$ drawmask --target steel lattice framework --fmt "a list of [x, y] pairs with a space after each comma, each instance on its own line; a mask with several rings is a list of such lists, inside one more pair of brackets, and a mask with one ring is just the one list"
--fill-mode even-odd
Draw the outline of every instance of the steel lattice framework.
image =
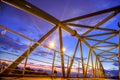
[[[53, 24], [54, 26], [54, 28], [53, 28], [48, 32], [41, 38], [37, 41], [35, 41], [18, 33], [18, 32], [13, 31], [3, 26], [0, 26], [0, 28], [4, 29], [13, 33], [20, 36], [24, 37], [24, 38], [29, 40], [33, 42], [35, 42], [35, 44], [34, 44], [20, 56], [1, 73], [6, 73], [11, 71], [13, 69], [20, 63], [34, 50], [39, 46], [43, 46], [48, 48], [56, 52], [56, 50], [52, 49], [47, 46], [42, 45], [41, 43], [57, 29], [60, 31], [58, 31], [59, 35], [59, 40], [60, 48], [59, 52], [61, 56], [61, 60], [62, 72], [63, 77], [69, 77], [70, 75], [72, 66], [75, 58], [76, 52], [78, 48], [79, 45], [80, 47], [80, 52], [82, 67], [83, 73], [83, 77], [86, 77], [88, 69], [88, 66], [91, 61], [92, 65], [92, 71], [93, 77], [97, 77], [96, 76], [98, 70], [99, 77], [106, 77], [102, 63], [103, 62], [118, 62], [119, 64], [119, 79], [120, 77], [120, 26], [118, 30], [106, 28], [99, 27], [103, 24], [115, 16], [120, 13], [120, 6], [119, 6], [104, 10], [92, 13], [81, 16], [80, 16], [70, 19], [62, 21], [59, 20], [42, 10], [23, 0], [3, 0], [1, 1], [7, 4], [12, 6], [29, 13], [45, 20]], [[62, 30], [64, 30], [70, 34], [78, 39], [78, 41], [75, 48], [74, 53], [69, 63], [67, 71], [67, 75], [65, 75], [65, 71], [64, 66], [65, 66], [64, 61], [64, 54], [62, 50], [63, 46], [62, 35]], [[99, 22], [95, 25], [93, 26], [89, 26], [78, 24], [77, 24], [71, 22], [82, 20], [80, 19], [84, 19], [95, 16], [107, 13], [110, 13], [108, 12], [113, 12], [113, 13], [109, 15], [105, 18]], [[88, 59], [86, 63], [86, 67], [85, 65], [83, 57], [82, 47], [82, 43], [86, 45], [89, 49]], [[75, 30], [72, 29], [71, 26], [79, 28], [88, 29], [86, 32], [81, 35]], [[94, 30], [100, 30], [106, 32], [104, 33], [96, 34], [88, 35], [86, 35]], [[108, 40], [114, 37], [114, 36], [118, 36], [118, 44], [111, 42], [106, 41]], [[104, 36], [106, 35], [110, 35], [106, 38], [101, 40], [97, 39], [93, 39], [92, 37], [100, 36]], [[90, 45], [90, 43], [85, 40], [89, 40], [97, 42], [95, 43], [97, 44]], [[111, 52], [112, 49], [118, 49], [118, 52]], [[102, 51], [101, 53], [98, 53], [95, 51], [96, 49]], [[93, 62], [92, 54], [93, 55], [95, 56], [95, 62]], [[105, 52], [109, 52], [111, 54], [104, 54]], [[105, 45], [101, 46], [98, 45], [102, 43]], [[106, 50], [103, 50], [99, 48], [106, 48]], [[119, 58], [117, 59], [119, 60], [114, 60], [115, 57]], [[54, 66], [54, 62], [55, 54], [53, 60], [53, 64]], [[105, 59], [101, 60], [100, 59], [101, 57]], [[53, 71], [53, 68], [52, 69]]]

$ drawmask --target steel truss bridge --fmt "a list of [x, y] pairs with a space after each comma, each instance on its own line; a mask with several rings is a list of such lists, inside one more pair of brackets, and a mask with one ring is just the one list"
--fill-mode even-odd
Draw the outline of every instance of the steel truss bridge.
[[[17, 55], [10, 53], [6, 52], [6, 54], [17, 56], [16, 60], [11, 61], [8, 67], [4, 69], [1, 73], [3, 76], [3, 74], [7, 74], [15, 70], [18, 65], [23, 64], [24, 66], [23, 73], [22, 71], [21, 75], [25, 75], [26, 68], [25, 68], [27, 65], [27, 59], [36, 60], [34, 59], [28, 58], [28, 57], [37, 47], [41, 46], [50, 50], [54, 52], [53, 54], [47, 54], [53, 57], [50, 59], [51, 69], [51, 74], [54, 75], [55, 61], [57, 56], [59, 59], [58, 63], [59, 62], [61, 66], [60, 69], [61, 69], [62, 77], [70, 77], [73, 67], [77, 65], [78, 73], [77, 71], [78, 76], [76, 77], [89, 77], [87, 76], [89, 73], [89, 69], [91, 69], [91, 76], [94, 77], [105, 78], [106, 76], [104, 69], [104, 65], [101, 64], [104, 62], [118, 62], [119, 64], [119, 80], [120, 78], [120, 24], [118, 24], [118, 29], [116, 30], [117, 29], [104, 28], [100, 27], [101, 25], [105, 23], [109, 20], [115, 16], [120, 13], [120, 6], [115, 7], [88, 14], [86, 14], [82, 16], [75, 17], [67, 20], [61, 21], [57, 19], [51, 15], [31, 4], [26, 1], [22, 0], [2, 0], [0, 1], [9, 5], [19, 9], [46, 21], [53, 25], [54, 27], [45, 34], [37, 41], [34, 40], [11, 29], [10, 29], [3, 25], [0, 25], [0, 28], [6, 31], [21, 37], [33, 43], [35, 43], [28, 47], [28, 49], [24, 51], [21, 55]], [[63, 30], [67, 32], [72, 36], [78, 40], [75, 47], [74, 52], [72, 57], [71, 57], [68, 55], [64, 54], [63, 47], [63, 36], [64, 34], [62, 32]], [[106, 14], [107, 13], [112, 13], [110, 14], [95, 25], [94, 26], [84, 25], [73, 23], [74, 21], [78, 21], [91, 17], [97, 16], [102, 14]], [[43, 44], [42, 43], [43, 41], [49, 37], [54, 31], [58, 30], [59, 42], [59, 50], [57, 50]], [[84, 59], [84, 54], [82, 48], [83, 48], [83, 44], [86, 45], [89, 50], [88, 56], [86, 62]], [[77, 28], [87, 29], [88, 30], [84, 33], [80, 35], [77, 30], [73, 30], [73, 28], [71, 28], [71, 26]], [[78, 49], [79, 47], [80, 59], [81, 60], [76, 60], [75, 57]], [[111, 42], [107, 40], [114, 38], [112, 37], [118, 36], [117, 39], [118, 42]], [[92, 32], [93, 31], [104, 31], [104, 33], [97, 33], [99, 34], [93, 33], [95, 34], [87, 35], [87, 34]], [[95, 42], [97, 43], [91, 45], [89, 41], [85, 41], [87, 40], [89, 40]], [[119, 50], [116, 52], [112, 52], [110, 51], [114, 49], [115, 49]], [[99, 40], [102, 36], [107, 36], [106, 38]], [[92, 38], [95, 37], [99, 37], [99, 39], [94, 39]], [[80, 76], [80, 69], [81, 67], [81, 72], [82, 76]], [[48, 53], [43, 51], [44, 55]], [[41, 55], [35, 54], [34, 55], [36, 56], [40, 56]], [[95, 50], [99, 50], [101, 51], [100, 53]], [[3, 61], [7, 61], [10, 62], [10, 60], [7, 60], [7, 59]], [[98, 45], [102, 43], [104, 45], [100, 46], [102, 45]], [[105, 52], [107, 52], [110, 54], [105, 54]], [[43, 63], [49, 64], [50, 63], [44, 62]], [[21, 61], [25, 60], [25, 62], [23, 62]], [[109, 27], [113, 27], [115, 26], [111, 26]], [[117, 58], [117, 60], [115, 59], [113, 58]], [[37, 61], [41, 63], [41, 61]], [[100, 59], [103, 58], [102, 60]], [[76, 61], [76, 65], [75, 63]], [[90, 64], [91, 62], [91, 66]]]

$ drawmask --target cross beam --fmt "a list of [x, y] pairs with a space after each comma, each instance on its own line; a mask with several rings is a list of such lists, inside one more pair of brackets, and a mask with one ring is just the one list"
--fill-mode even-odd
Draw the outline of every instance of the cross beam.
[[[4, 2], [19, 9], [20, 9], [29, 13], [45, 20], [53, 24], [53, 25], [57, 25], [55, 26], [60, 27], [72, 35], [76, 37], [81, 40], [84, 44], [88, 46], [88, 48], [92, 48], [91, 47], [78, 33], [74, 30], [73, 30], [65, 25], [60, 21], [49, 14], [38, 8], [27, 2], [23, 0], [16, 0], [18, 1], [14, 0], [2, 0], [2, 2]], [[112, 11], [116, 11], [120, 10], [120, 6], [119, 6], [117, 7], [116, 7], [109, 9], [97, 12], [91, 14], [85, 15], [81, 17], [78, 18], [80, 19], [85, 18], [97, 15], [104, 13], [111, 12]], [[99, 59], [95, 52], [94, 53], [94, 49], [93, 52], [98, 61], [99, 61], [100, 65], [101, 67], [102, 65], [102, 69], [103, 71], [103, 67], [102, 64], [101, 64]], [[20, 58], [20, 60], [17, 59], [19, 63], [23, 60], [26, 56], [24, 58]], [[43, 39], [46, 38], [50, 35], [48, 35], [41, 40], [43, 41], [40, 41], [40, 43], [45, 40]], [[105, 19], [105, 21], [103, 20], [104, 21], [99, 24], [100, 25], [101, 24], [106, 21], [108, 19]], [[14, 67], [15, 67], [18, 65], [14, 63], [14, 65], [13, 63]], [[35, 45], [36, 48], [38, 45]], [[10, 64], [9, 68], [11, 66], [13, 68]]]

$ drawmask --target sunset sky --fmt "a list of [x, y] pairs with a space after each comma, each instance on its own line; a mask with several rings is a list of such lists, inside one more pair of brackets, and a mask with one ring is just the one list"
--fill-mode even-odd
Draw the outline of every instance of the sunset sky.
[[[56, 18], [61, 21], [62, 21], [75, 17], [84, 15], [90, 13], [106, 9], [111, 8], [116, 6], [120, 6], [120, 0], [25, 0], [37, 7], [43, 10]], [[35, 41], [37, 41], [46, 33], [55, 26], [44, 20], [32, 15], [15, 8], [2, 2], [0, 2], [0, 25], [5, 26], [5, 27], [21, 34]], [[17, 59], [17, 57], [8, 55], [10, 54], [6, 54], [3, 52], [2, 51], [10, 52], [15, 54], [20, 55], [30, 46], [30, 41], [18, 36], [14, 34], [4, 30], [0, 28], [0, 59], [4, 59], [13, 60]], [[70, 35], [70, 34], [63, 30], [63, 45], [65, 49], [64, 53], [67, 55], [72, 56], [74, 52], [75, 47], [77, 42], [77, 38]], [[99, 22], [107, 16], [113, 12], [109, 12], [111, 13], [106, 13], [98, 16], [92, 17], [78, 21], [74, 21], [73, 23], [85, 25], [93, 26]], [[59, 38], [58, 29], [50, 35], [46, 40], [42, 42], [42, 44], [49, 45], [50, 42], [54, 42], [56, 44], [55, 45], [54, 49], [59, 50]], [[117, 25], [120, 20], [120, 13], [108, 21], [104, 24], [99, 27], [113, 29], [117, 30], [118, 28], [118, 26]], [[102, 63], [105, 69], [108, 70], [118, 70], [118, 64], [113, 62], [109, 63], [105, 63], [107, 62], [103, 63]], [[40, 51], [44, 51], [53, 54], [53, 52], [47, 49], [40, 46], [31, 53], [39, 53], [43, 56], [53, 58], [50, 56], [45, 55], [47, 54], [40, 53]], [[89, 50], [86, 45], [82, 44], [83, 46], [83, 52], [84, 60], [86, 60], [88, 55]], [[75, 30], [81, 35], [89, 29], [70, 27]], [[108, 41], [118, 43], [117, 36]], [[87, 35], [102, 33], [102, 31], [92, 31], [92, 32]], [[40, 58], [31, 54], [30, 54], [29, 58], [30, 57], [40, 60], [42, 60], [42, 58]], [[97, 39], [96, 38], [100, 40], [104, 39], [106, 37], [100, 37], [102, 38], [96, 37], [92, 38], [95, 39]], [[86, 41], [91, 45], [96, 43], [88, 40]], [[80, 54], [79, 53], [80, 49], [78, 49], [76, 56], [77, 57], [79, 58]], [[111, 51], [114, 52], [118, 53], [117, 52], [117, 49], [115, 49]], [[37, 65], [37, 62], [35, 62], [29, 61], [35, 64], [36, 63]], [[97, 53], [101, 52], [96, 50]], [[35, 43], [33, 41], [31, 45]], [[48, 61], [50, 60], [45, 60]]]

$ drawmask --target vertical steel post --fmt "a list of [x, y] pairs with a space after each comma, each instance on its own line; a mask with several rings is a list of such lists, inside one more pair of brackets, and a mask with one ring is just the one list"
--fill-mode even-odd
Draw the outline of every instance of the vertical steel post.
[[68, 55], [68, 57], [67, 67], [67, 71], [68, 71], [69, 65], [69, 61], [70, 59]]
[[80, 39], [80, 56], [82, 63], [82, 68], [83, 76], [81, 77], [85, 77], [85, 70], [84, 63], [83, 54], [82, 47], [82, 43]]
[[52, 76], [54, 76], [54, 67], [56, 54], [54, 50], [54, 52], [52, 64]]
[[27, 52], [25, 61], [22, 74], [23, 76], [25, 73], [26, 67], [28, 59], [28, 55], [30, 51], [30, 47]]
[[98, 78], [98, 62], [96, 58], [96, 75]]
[[[26, 58], [26, 55], [28, 50], [26, 50], [23, 54], [19, 56], [16, 60], [9, 65], [2, 73], [8, 73], [13, 69], [21, 62]], [[58, 28], [56, 26], [54, 27], [42, 37], [41, 38], [41, 39], [36, 42], [41, 43], [49, 36]], [[28, 55], [40, 45], [36, 43], [34, 44], [30, 47], [30, 51]]]
[[[7, 3], [15, 7], [23, 10], [35, 15], [48, 21], [56, 25], [60, 22], [60, 21], [51, 16], [43, 11], [37, 8], [31, 4], [30, 5], [27, 1], [21, 0], [19, 0], [19, 2], [15, 0], [2, 0], [2, 1]], [[114, 11], [119, 12], [119, 7], [116, 8], [112, 8], [112, 9], [105, 10], [98, 12], [90, 14], [85, 15], [80, 17], [75, 18], [71, 20], [71, 19], [67, 21], [72, 21], [82, 19], [88, 17], [93, 16], [104, 13]], [[76, 34], [77, 33], [76, 32], [67, 27], [63, 26], [62, 27], [62, 28], [72, 34], [75, 34], [76, 37], [79, 37], [78, 34]], [[8, 69], [11, 68], [15, 68], [24, 58], [23, 59], [19, 58], [19, 60], [18, 58], [16, 62], [20, 61], [19, 62], [18, 64], [16, 63], [13, 64], [8, 67], [9, 68], [4, 71], [9, 72]], [[99, 26], [107, 21], [107, 20], [114, 16], [115, 14], [116, 16], [116, 12], [114, 15], [113, 13], [113, 16], [112, 15], [109, 17], [100, 22], [98, 22], [100, 23], [94, 26]], [[86, 32], [88, 33], [91, 31], [87, 32], [89, 31]], [[28, 6], [30, 7], [27, 7]]]
[[96, 58], [99, 63], [99, 64], [102, 69], [102, 71], [105, 78], [106, 76], [103, 66], [98, 57], [96, 54], [96, 53], [93, 49], [93, 52], [96, 56]]
[[92, 69], [92, 77], [94, 77], [94, 67], [92, 54], [91, 52], [91, 57]]
[[76, 55], [77, 49], [79, 44], [79, 40], [78, 40], [74, 53], [72, 58], [70, 62], [70, 63], [67, 73], [67, 77], [71, 76], [70, 75], [71, 69]]
[[80, 77], [80, 61], [78, 61], [78, 77]]
[[59, 29], [59, 36], [60, 46], [60, 50], [61, 60], [62, 72], [63, 77], [65, 77], [65, 73], [64, 64], [64, 59], [63, 48], [62, 35], [62, 31], [60, 26]]
[[97, 67], [98, 65], [98, 76], [100, 79], [100, 65], [98, 61], [97, 60], [98, 63]]
[[96, 67], [97, 73], [97, 77], [99, 77], [99, 69], [98, 64], [98, 60], [96, 60]]
[[[82, 40], [86, 46], [90, 49], [92, 47], [82, 38], [79, 39]], [[100, 63], [101, 67], [103, 68], [103, 67], [99, 59], [94, 50], [93, 51], [93, 52], [95, 56]], [[86, 74], [85, 73], [85, 75], [86, 75]]]
[[87, 74], [89, 61], [91, 53], [91, 48], [90, 48], [88, 56], [88, 59], [86, 65], [85, 76], [85, 78]]
[[26, 74], [25, 73], [27, 63], [29, 54], [30, 52], [30, 50], [32, 42], [30, 40], [30, 44], [28, 48], [25, 61], [23, 70], [22, 75]]
[[118, 76], [119, 74], [119, 80], [120, 80], [120, 21], [118, 24], [119, 30], [119, 32], [118, 37], [119, 35], [118, 39], [119, 43], [118, 41], [118, 61], [119, 67], [119, 71]]
[[97, 59], [95, 57], [95, 62], [94, 69], [95, 67], [94, 72], [96, 78], [97, 75], [97, 65], [96, 67], [97, 63]]

